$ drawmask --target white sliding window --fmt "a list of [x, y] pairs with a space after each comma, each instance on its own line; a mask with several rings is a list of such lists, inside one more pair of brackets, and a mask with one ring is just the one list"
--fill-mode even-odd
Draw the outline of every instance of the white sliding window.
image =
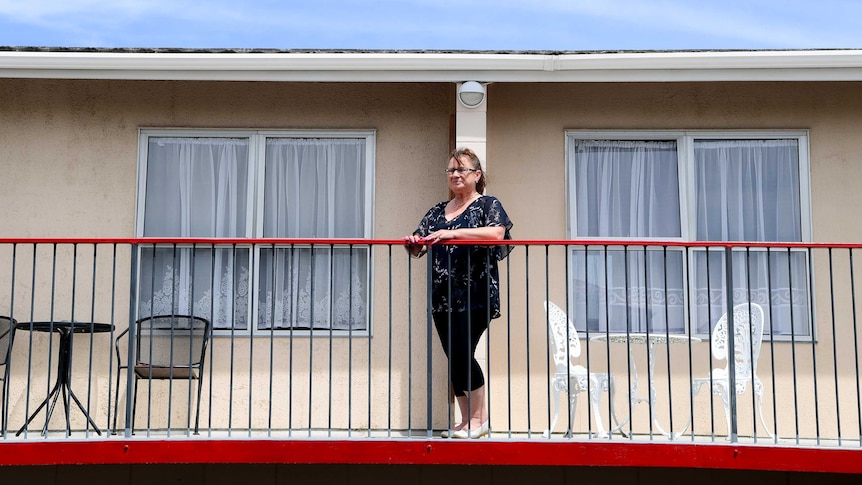
[[[807, 134], [795, 132], [763, 135], [741, 132], [698, 133], [690, 132], [635, 134], [568, 132], [567, 137], [567, 163], [571, 238], [610, 240], [614, 242], [661, 240], [765, 242], [801, 242], [810, 240], [807, 170]], [[811, 336], [810, 296], [807, 251], [795, 249], [736, 249], [728, 266], [723, 248], [685, 250], [673, 247], [605, 245], [571, 249], [573, 318], [581, 330], [624, 332], [685, 332], [688, 317], [694, 334], [705, 335], [727, 307], [728, 270], [731, 274], [732, 304], [750, 301], [761, 304], [767, 314], [766, 331], [775, 336], [793, 334], [797, 336]]]
[[[803, 242], [803, 215], [800, 178], [799, 139], [780, 139], [722, 140], [694, 139], [694, 156], [696, 241]], [[756, 249], [734, 251], [730, 268], [733, 289], [732, 300], [734, 305], [750, 301], [761, 305], [767, 315], [766, 330], [775, 335], [808, 335], [809, 307], [807, 251], [801, 250], [770, 250]], [[709, 332], [708, 322], [723, 314], [727, 299], [726, 289], [727, 269], [724, 250], [696, 250], [693, 254], [697, 333]], [[709, 256], [709, 269], [707, 273], [707, 252]]]
[[[575, 195], [576, 237], [599, 239], [624, 239], [679, 238], [681, 234], [678, 159], [676, 141], [630, 140], [597, 140], [568, 138], [570, 185]], [[649, 247], [593, 246], [587, 249], [572, 249], [571, 256], [574, 287], [573, 316], [580, 330], [625, 332], [662, 331], [669, 327], [671, 332], [680, 332], [684, 327], [682, 252], [677, 250], [664, 251]]]
[[[242, 132], [148, 130], [142, 132], [139, 234], [145, 237], [364, 239], [371, 238], [371, 223], [374, 132]], [[139, 314], [193, 314], [210, 319], [216, 331], [246, 332], [312, 328], [368, 330], [370, 249], [364, 244], [301, 244], [219, 245], [163, 244], [142, 248], [139, 277]]]
[[[368, 196], [366, 184], [366, 140], [360, 139], [268, 138], [266, 142], [266, 170], [263, 237], [292, 238], [364, 238], [367, 217], [365, 200]], [[258, 310], [261, 327], [328, 328], [361, 330], [365, 328], [367, 311], [369, 254], [367, 246], [261, 247], [260, 296]]]

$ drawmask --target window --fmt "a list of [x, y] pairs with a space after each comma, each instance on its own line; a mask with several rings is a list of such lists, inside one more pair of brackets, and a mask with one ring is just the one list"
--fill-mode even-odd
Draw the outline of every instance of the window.
[[[197, 132], [148, 130], [141, 133], [141, 175], [138, 234], [147, 237], [357, 239], [371, 237], [371, 199], [373, 192], [374, 133], [368, 132]], [[245, 333], [287, 329], [368, 330], [370, 250], [366, 245], [331, 244], [321, 245], [202, 245], [180, 244], [143, 247], [141, 252], [139, 294], [140, 315], [172, 313], [193, 314], [212, 319], [214, 329]]]
[[[602, 133], [567, 132], [567, 170], [571, 237], [613, 240], [651, 240], [777, 242], [802, 242], [810, 239], [807, 174], [807, 133], [799, 133]], [[750, 301], [762, 304], [774, 323], [767, 321], [766, 330], [775, 335], [810, 335], [808, 253], [803, 250], [734, 249], [728, 266], [724, 249], [608, 245], [572, 249], [573, 313], [580, 330], [621, 332], [666, 331], [681, 333], [686, 329], [686, 314], [691, 315], [694, 334], [708, 334], [713, 323], [724, 313], [730, 269], [733, 304]]]

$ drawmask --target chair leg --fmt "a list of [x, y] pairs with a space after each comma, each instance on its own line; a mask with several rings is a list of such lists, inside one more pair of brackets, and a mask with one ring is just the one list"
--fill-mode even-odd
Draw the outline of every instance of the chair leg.
[[[691, 387], [690, 392], [690, 396], [693, 402], [694, 395], [695, 396], [698, 394], [704, 382], [702, 381], [693, 381]], [[679, 437], [686, 432], [693, 422], [693, 412], [689, 412], [689, 417], [686, 424], [683, 428], [678, 434]], [[693, 435], [693, 429], [692, 432]]]
[[757, 405], [760, 418], [763, 427], [766, 432], [772, 439], [777, 441], [777, 436], [772, 433], [769, 429], [766, 423], [763, 413], [762, 400], [762, 394], [763, 390], [761, 385], [763, 384], [755, 383], [755, 390], [757, 397]]
[[[605, 383], [605, 378], [603, 377], [599, 383], [599, 379], [592, 377], [589, 381], [591, 386], [590, 393], [589, 391], [594, 418], [596, 422], [597, 433], [597, 437], [601, 438], [605, 438], [608, 434], [603, 424], [600, 412], [600, 403]], [[608, 387], [610, 391], [610, 386], [608, 382]]]
[[[117, 434], [118, 416], [118, 408], [120, 388], [120, 373], [118, 371], [115, 395], [113, 434]], [[133, 390], [131, 414], [132, 418], [131, 427], [132, 434], [134, 434], [134, 423], [135, 409], [137, 394], [137, 379], [135, 376], [133, 383]], [[128, 403], [128, 395], [127, 397], [127, 405]], [[125, 423], [127, 427], [129, 423]]]
[[5, 437], [6, 433], [5, 419], [6, 387], [6, 381], [4, 378], [3, 383], [1, 388], [0, 386], [0, 437]]
[[139, 378], [135, 377], [133, 385], [133, 391], [131, 411], [131, 433], [134, 434], [135, 427], [136, 407], [137, 395], [138, 379]]
[[567, 431], [564, 437], [571, 438], [573, 435], [573, 428], [577, 405], [577, 397], [580, 392], [580, 389], [573, 392], [569, 389], [570, 392], [567, 393], [569, 397], [569, 417], [567, 425]]
[[727, 439], [731, 441], [731, 421], [729, 399], [729, 390], [720, 383], [720, 381], [714, 381], [713, 388], [713, 394], [719, 395], [722, 400], [726, 423], [727, 435]]
[[194, 433], [195, 435], [199, 434], [199, 421], [200, 407], [202, 388], [202, 383], [203, 375], [201, 374], [197, 381], [198, 386], [196, 412]]
[[619, 419], [616, 414], [616, 411], [614, 403], [615, 399], [616, 384], [614, 375], [610, 374], [612, 375], [608, 375], [609, 410], [610, 414], [609, 420], [612, 419], [614, 423], [614, 426], [609, 433], [611, 433], [615, 430], [620, 430], [622, 433], [622, 426]]
[[120, 389], [120, 375], [121, 373], [119, 367], [117, 370], [117, 375], [115, 393], [114, 419], [113, 424], [113, 434], [117, 435], [118, 411], [118, 405]]
[[8, 396], [8, 385], [10, 374], [10, 367], [7, 356], [7, 362], [3, 367], [2, 386], [0, 386], [0, 437], [6, 437], [6, 408]]
[[558, 388], [561, 387], [552, 380], [551, 385], [554, 391], [555, 412], [552, 419], [550, 424], [550, 428], [543, 433], [543, 437], [550, 437], [557, 423], [559, 416], [561, 403], [561, 399], [562, 390]]

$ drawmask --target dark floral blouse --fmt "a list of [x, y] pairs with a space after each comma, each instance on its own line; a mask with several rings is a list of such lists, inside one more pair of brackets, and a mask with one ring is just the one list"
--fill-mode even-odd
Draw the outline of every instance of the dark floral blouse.
[[[507, 256], [512, 246], [485, 246], [438, 243], [430, 247], [432, 260], [432, 312], [460, 312], [490, 308], [491, 319], [500, 317], [500, 288], [497, 262]], [[442, 229], [474, 228], [492, 226], [505, 227], [505, 239], [511, 239], [510, 230], [513, 225], [499, 200], [492, 196], [480, 196], [469, 205], [461, 214], [448, 222], [445, 217], [445, 207], [448, 201], [442, 202], [432, 207], [422, 219], [414, 233], [423, 237]]]

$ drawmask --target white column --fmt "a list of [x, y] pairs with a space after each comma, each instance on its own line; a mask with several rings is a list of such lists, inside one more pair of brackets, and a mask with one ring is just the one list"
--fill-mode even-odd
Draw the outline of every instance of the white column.
[[485, 100], [478, 106], [474, 108], [468, 108], [461, 104], [457, 99], [457, 88], [461, 86], [459, 83], [456, 87], [456, 93], [455, 148], [468, 147], [476, 153], [483, 165], [486, 171], [488, 170], [488, 162], [486, 158], [486, 140], [487, 136], [486, 117], [488, 100], [486, 90]]
[[[457, 88], [461, 87], [459, 83], [456, 87], [456, 95], [455, 144], [456, 148], [466, 147], [474, 151], [479, 158], [485, 171], [489, 171], [489, 165], [486, 157], [487, 151], [487, 136], [486, 117], [488, 101], [486, 89], [485, 99], [480, 105], [474, 108], [464, 107], [457, 98]], [[488, 374], [486, 333], [479, 342], [476, 352], [476, 358], [482, 368], [486, 378], [486, 387], [489, 376]], [[459, 414], [456, 409], [455, 415]]]

